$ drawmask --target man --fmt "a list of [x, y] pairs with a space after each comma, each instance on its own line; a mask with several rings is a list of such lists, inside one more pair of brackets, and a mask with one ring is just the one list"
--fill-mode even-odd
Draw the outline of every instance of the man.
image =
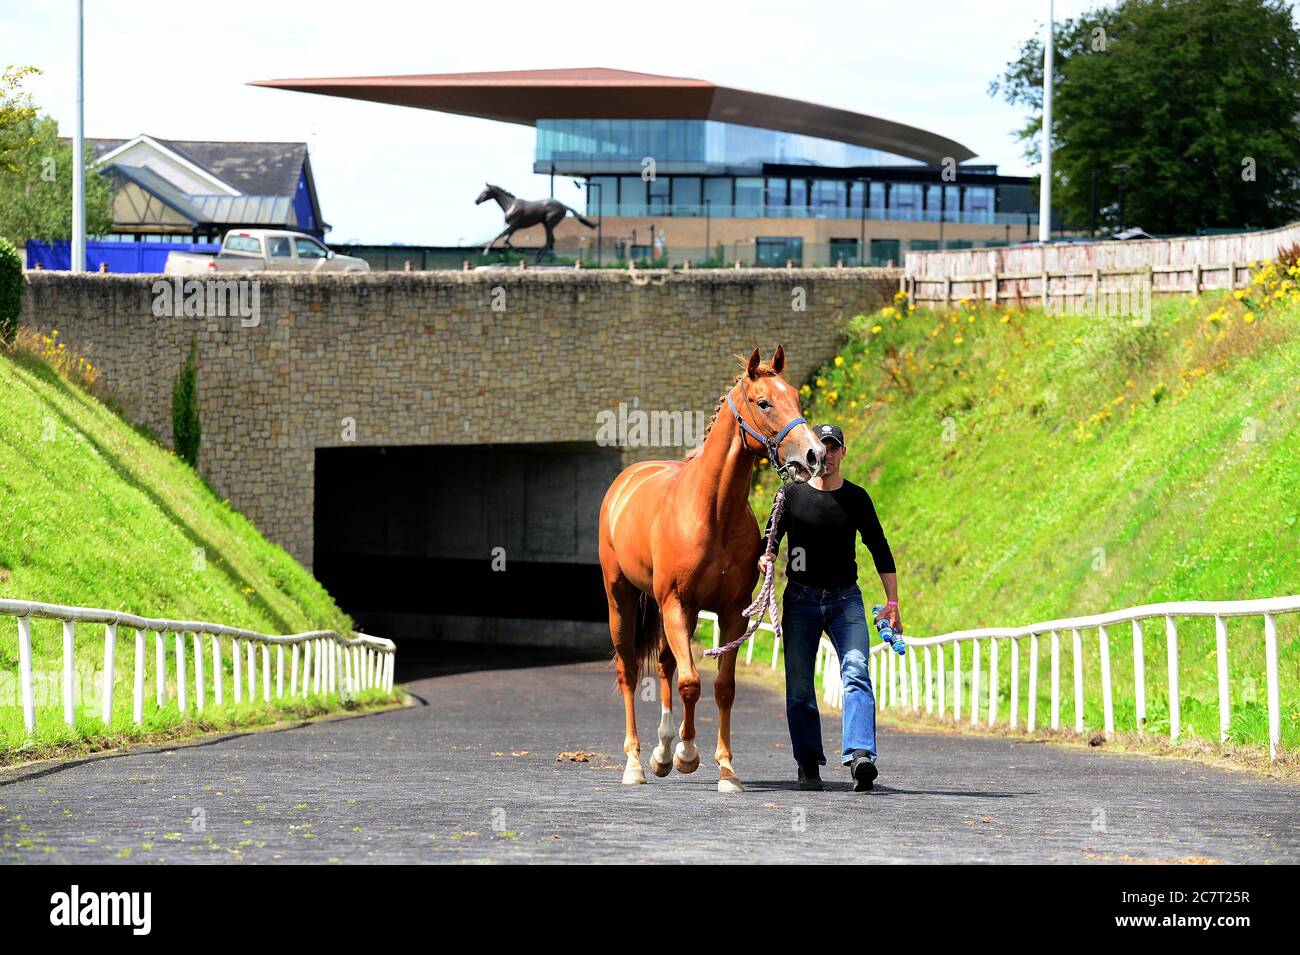
[[[846, 451], [841, 428], [825, 423], [813, 429], [827, 450], [822, 476], [786, 487], [784, 508], [777, 530], [777, 549], [782, 536], [790, 535], [782, 620], [785, 642], [786, 710], [800, 789], [823, 790], [818, 767], [825, 764], [814, 680], [815, 655], [823, 630], [828, 634], [838, 654], [843, 688], [842, 764], [848, 767], [856, 792], [871, 790], [876, 776], [875, 702], [868, 669], [870, 633], [857, 577], [855, 535], [859, 535], [871, 554], [887, 599], [882, 617], [901, 632], [895, 564], [872, 501], [865, 489], [842, 478], [841, 467]], [[771, 558], [764, 554], [758, 564], [764, 574]]]

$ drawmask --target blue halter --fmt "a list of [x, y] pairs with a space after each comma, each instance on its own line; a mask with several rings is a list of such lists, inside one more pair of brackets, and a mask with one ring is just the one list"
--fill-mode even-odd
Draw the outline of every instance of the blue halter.
[[736, 406], [729, 389], [727, 396], [729, 406], [737, 422], [744, 434], [753, 438], [766, 449], [767, 455], [774, 469], [785, 478], [788, 467], [780, 464], [778, 453], [779, 446], [783, 440], [793, 428], [802, 423], [807, 423], [805, 418], [801, 416], [793, 419], [773, 438], [769, 440], [749, 426], [744, 420]]

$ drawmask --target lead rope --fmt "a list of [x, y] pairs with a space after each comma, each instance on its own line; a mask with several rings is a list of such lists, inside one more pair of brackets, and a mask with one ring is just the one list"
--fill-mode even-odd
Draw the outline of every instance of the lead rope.
[[716, 658], [728, 652], [735, 651], [756, 632], [765, 614], [770, 618], [777, 642], [783, 638], [775, 597], [775, 550], [777, 530], [783, 509], [785, 484], [776, 493], [772, 510], [765, 554], [774, 559], [769, 564], [765, 573], [763, 585], [756, 599], [742, 612], [745, 617], [751, 618], [747, 631], [740, 637], [722, 647], [705, 649], [705, 657]]

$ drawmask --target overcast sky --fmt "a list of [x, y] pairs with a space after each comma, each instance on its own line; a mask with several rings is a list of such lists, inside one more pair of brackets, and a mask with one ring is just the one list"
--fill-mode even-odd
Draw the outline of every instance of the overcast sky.
[[[844, 4], [783, 1], [560, 4], [498, 0], [485, 4], [364, 0], [220, 4], [179, 0], [85, 0], [86, 135], [126, 139], [142, 132], [164, 139], [306, 141], [331, 242], [450, 244], [482, 240], [498, 231], [501, 216], [494, 204], [472, 204], [485, 179], [532, 198], [547, 195], [548, 178], [532, 174], [533, 128], [394, 106], [246, 86], [250, 80], [287, 77], [433, 73], [598, 66], [689, 77], [824, 104], [903, 122], [952, 138], [1009, 174], [1030, 174], [1013, 133], [1025, 117], [986, 91], [1027, 37], [1043, 27], [1048, 0], [853, 0]], [[0, 63], [31, 64], [45, 71], [27, 84], [37, 104], [70, 135], [74, 106], [74, 0], [5, 1], [0, 6]], [[1058, 20], [1107, 3], [1056, 0]], [[556, 196], [578, 206], [583, 196], [569, 179], [557, 180]]]

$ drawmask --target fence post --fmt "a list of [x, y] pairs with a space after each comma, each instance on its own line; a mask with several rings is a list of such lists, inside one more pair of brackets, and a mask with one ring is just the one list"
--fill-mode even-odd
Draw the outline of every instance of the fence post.
[[184, 646], [184, 634], [178, 630], [174, 635], [174, 649], [177, 679], [178, 699], [178, 710], [183, 715], [187, 710], [187, 694]]
[[1221, 742], [1226, 742], [1229, 734], [1231, 714], [1226, 622], [1221, 616], [1215, 616], [1216, 635], [1216, 650], [1218, 677], [1220, 732]]
[[166, 704], [166, 665], [165, 636], [163, 630], [155, 631], [156, 706], [160, 709]]
[[202, 639], [202, 633], [196, 632], [193, 635], [193, 652], [195, 679], [195, 689], [196, 697], [195, 706], [196, 712], [203, 712], [205, 693]]
[[989, 281], [989, 299], [992, 304], [996, 306], [998, 301], [998, 275], [995, 269], [990, 272]]
[[254, 643], [252, 640], [245, 641], [247, 690], [249, 702], [251, 703], [256, 701], [256, 663]]
[[1165, 647], [1169, 668], [1169, 742], [1175, 742], [1182, 731], [1182, 724], [1178, 704], [1178, 624], [1175, 624], [1173, 616], [1166, 616], [1165, 621]]
[[1079, 629], [1072, 629], [1073, 666], [1074, 674], [1075, 726], [1076, 733], [1082, 734], [1084, 730], [1084, 715], [1082, 643]]
[[946, 680], [945, 659], [943, 644], [936, 645], [936, 651], [938, 694], [938, 714], [941, 718], [945, 715], [946, 705], [946, 689], [945, 684]]
[[216, 634], [212, 634], [212, 657], [214, 692], [214, 703], [219, 706], [224, 705], [223, 679], [220, 636]]
[[1132, 623], [1134, 670], [1136, 721], [1136, 728], [1139, 734], [1143, 733], [1146, 719], [1145, 681], [1144, 662], [1143, 629], [1140, 621], [1135, 619]]
[[1030, 633], [1030, 655], [1027, 710], [1027, 731], [1033, 733], [1036, 729], [1039, 658], [1039, 642], [1037, 633]]
[[277, 664], [276, 687], [276, 695], [277, 699], [283, 698], [284, 694], [284, 649], [283, 644], [277, 644]]
[[75, 723], [75, 690], [76, 684], [74, 638], [74, 623], [70, 621], [62, 621], [63, 641], [63, 700], [65, 724], [72, 727]]
[[962, 684], [961, 666], [960, 641], [953, 641], [953, 687], [952, 691], [953, 701], [953, 718], [955, 722], [960, 720], [961, 716]]
[[915, 648], [908, 646], [907, 649], [908, 667], [911, 678], [911, 703], [913, 711], [917, 711], [920, 709], [919, 686], [919, 671], [917, 661], [917, 654]]
[[1265, 613], [1265, 637], [1266, 671], [1269, 729], [1269, 748], [1271, 760], [1277, 760], [1277, 750], [1280, 743], [1280, 710], [1277, 637], [1275, 617]]
[[1113, 704], [1108, 633], [1105, 626], [1099, 626], [1099, 646], [1101, 661], [1101, 673], [1103, 702], [1104, 732], [1107, 739], [1111, 738], [1114, 730], [1113, 719]]
[[951, 299], [951, 278], [949, 275], [945, 275], [943, 281], [943, 303], [945, 308], [949, 307]]
[[1236, 260], [1230, 260], [1228, 270], [1228, 288], [1230, 291], [1236, 289], [1237, 264]]
[[997, 638], [993, 636], [990, 640], [989, 667], [988, 716], [988, 725], [993, 726], [996, 720], [998, 705], [998, 659], [999, 655]]
[[115, 647], [117, 627], [116, 623], [106, 624], [105, 638], [103, 686], [101, 718], [106, 728], [111, 726], [114, 687]]
[[297, 696], [299, 665], [299, 644], [295, 643], [292, 645], [291, 660], [291, 671], [290, 694], [291, 697]]
[[932, 681], [932, 657], [931, 648], [927, 645], [924, 649], [924, 674], [926, 691], [925, 696], [925, 709], [927, 714], [933, 714], [934, 693], [934, 689]]
[[233, 679], [232, 677], [234, 700], [236, 705], [241, 704], [243, 695], [242, 661], [243, 657], [240, 640], [232, 638]]
[[1100, 270], [1094, 267], [1091, 276], [1091, 309], [1090, 313], [1094, 318], [1099, 314], [1098, 309], [1098, 304], [1100, 296], [1100, 289], [1101, 279]]
[[1192, 265], [1192, 288], [1191, 290], [1193, 295], [1200, 295], [1202, 281], [1201, 272], [1201, 265], [1199, 259]]
[[980, 658], [981, 654], [980, 643], [978, 639], [973, 639], [972, 646], [971, 684], [970, 703], [970, 722], [973, 727], [978, 721], [978, 713], [981, 667]]
[[1018, 684], [1019, 672], [1019, 639], [1013, 636], [1010, 640], [1010, 650], [1011, 660], [1010, 664], [1011, 684], [1009, 726], [1014, 729], [1018, 727], [1019, 717], [1019, 688]]
[[1052, 629], [1051, 634], [1051, 713], [1050, 726], [1053, 731], [1059, 730], [1060, 704], [1060, 643], [1058, 631]]
[[29, 735], [34, 733], [35, 717], [33, 684], [30, 616], [18, 617], [20, 688], [25, 732]]
[[145, 644], [143, 631], [137, 629], [135, 632], [134, 651], [133, 710], [133, 723], [138, 726], [142, 724], [143, 710], [145, 655]]

